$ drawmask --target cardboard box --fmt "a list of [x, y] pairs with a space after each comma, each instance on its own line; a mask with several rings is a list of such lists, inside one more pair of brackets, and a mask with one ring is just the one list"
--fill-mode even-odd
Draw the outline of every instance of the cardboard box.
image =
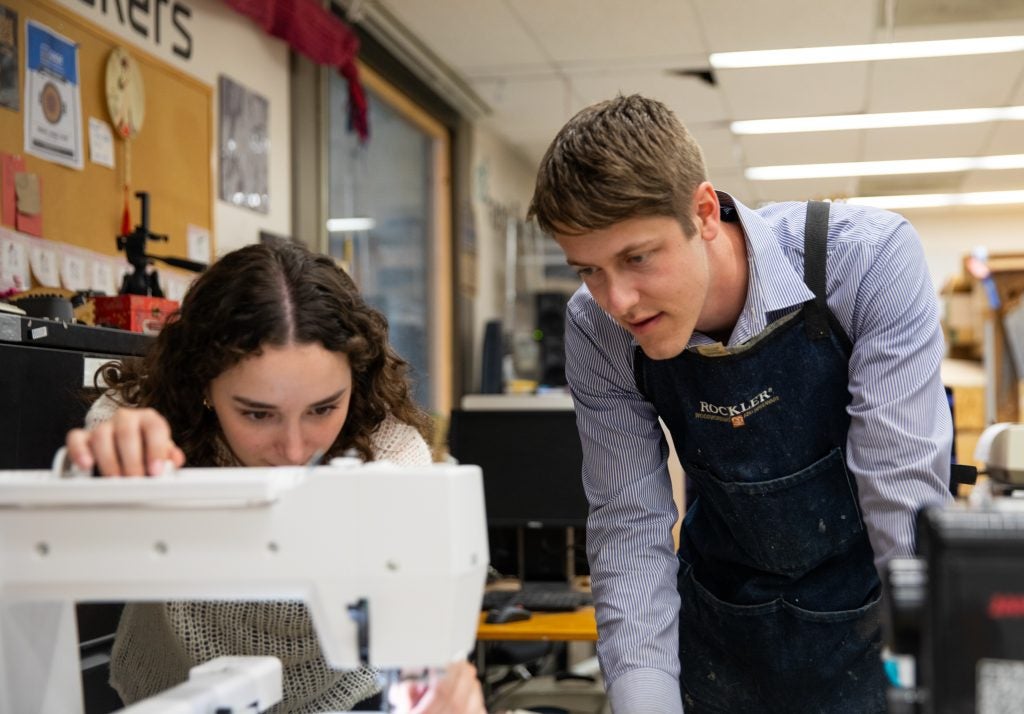
[[99, 325], [118, 328], [131, 331], [152, 334], [159, 332], [167, 318], [179, 308], [179, 302], [163, 298], [133, 295], [121, 295], [114, 297], [95, 297], [95, 323]]

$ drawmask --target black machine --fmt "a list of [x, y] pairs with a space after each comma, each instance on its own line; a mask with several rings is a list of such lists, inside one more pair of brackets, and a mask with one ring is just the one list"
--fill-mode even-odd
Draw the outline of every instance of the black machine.
[[570, 404], [562, 408], [489, 408], [453, 410], [449, 430], [450, 453], [463, 464], [477, 464], [482, 468], [489, 533], [491, 564], [502, 573], [516, 575], [523, 581], [565, 582], [573, 576], [589, 573], [585, 552], [585, 526], [589, 508], [581, 482], [582, 452], [574, 412]]
[[536, 319], [535, 338], [539, 344], [539, 360], [540, 366], [538, 378], [539, 384], [548, 387], [566, 385], [565, 366], [565, 314], [568, 296], [557, 292], [536, 293]]
[[135, 193], [140, 202], [140, 222], [130, 234], [116, 236], [117, 249], [125, 252], [128, 261], [133, 267], [133, 271], [125, 275], [119, 292], [123, 294], [164, 297], [163, 292], [159, 285], [157, 272], [153, 266], [153, 261], [158, 260], [170, 265], [195, 272], [202, 272], [207, 266], [202, 263], [181, 258], [150, 255], [146, 253], [146, 242], [150, 240], [167, 242], [169, 236], [149, 231], [149, 192], [140, 191]]
[[483, 472], [488, 525], [535, 528], [550, 527], [585, 527], [589, 507], [581, 483], [582, 453], [574, 412], [570, 409], [496, 410], [453, 410], [449, 433], [450, 451], [461, 463], [481, 465]]
[[1014, 425], [1002, 435], [1006, 447], [987, 464], [997, 496], [972, 504], [956, 503], [944, 508], [927, 509], [919, 513], [917, 543], [918, 557], [891, 561], [888, 574], [890, 607], [887, 638], [894, 653], [914, 656], [916, 667], [916, 686], [890, 690], [891, 714], [989, 714], [1024, 711], [1024, 500], [1014, 494], [1022, 485], [1017, 470], [1024, 455], [1024, 425]]

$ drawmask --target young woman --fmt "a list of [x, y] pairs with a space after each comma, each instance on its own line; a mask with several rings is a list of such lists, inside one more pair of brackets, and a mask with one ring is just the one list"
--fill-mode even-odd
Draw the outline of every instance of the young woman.
[[[304, 464], [321, 452], [326, 459], [354, 449], [362, 458], [411, 465], [430, 463], [430, 453], [422, 435], [428, 420], [412, 401], [406, 364], [388, 345], [386, 319], [363, 300], [351, 279], [328, 258], [284, 241], [249, 246], [225, 255], [200, 276], [185, 296], [179, 313], [167, 322], [146, 358], [105, 369], [104, 378], [111, 389], [90, 408], [86, 429], [71, 430], [67, 438], [68, 456], [82, 469], [96, 468], [105, 476], [157, 474], [168, 460], [179, 466], [268, 466]], [[374, 671], [366, 668], [345, 672], [328, 669], [303, 603], [172, 602], [127, 605], [118, 628], [111, 663], [111, 683], [128, 704], [186, 680], [189, 667], [217, 656], [270, 654], [280, 657], [284, 666], [283, 702], [276, 711], [298, 713], [348, 709], [379, 691]], [[459, 662], [432, 688], [398, 693], [412, 712], [483, 712], [482, 698], [472, 666]]]

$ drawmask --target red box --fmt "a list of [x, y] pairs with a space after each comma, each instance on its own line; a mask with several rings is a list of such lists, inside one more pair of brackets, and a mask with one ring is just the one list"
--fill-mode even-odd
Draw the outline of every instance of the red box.
[[167, 318], [179, 308], [179, 302], [167, 299], [147, 296], [129, 295], [121, 295], [113, 297], [94, 297], [95, 307], [94, 317], [96, 325], [113, 327], [131, 331], [152, 334], [159, 332]]

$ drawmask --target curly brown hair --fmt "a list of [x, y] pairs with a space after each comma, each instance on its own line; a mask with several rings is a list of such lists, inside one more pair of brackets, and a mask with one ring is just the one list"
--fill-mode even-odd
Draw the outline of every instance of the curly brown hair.
[[174, 439], [183, 450], [190, 466], [218, 465], [222, 436], [216, 414], [203, 406], [210, 381], [248, 356], [260, 354], [263, 347], [293, 344], [319, 344], [329, 351], [347, 354], [353, 374], [353, 387], [347, 420], [327, 455], [336, 456], [351, 448], [367, 461], [375, 458], [371, 436], [389, 414], [427, 434], [428, 418], [413, 402], [407, 363], [389, 346], [387, 318], [366, 303], [351, 278], [327, 256], [316, 254], [294, 242], [279, 240], [245, 247], [224, 255], [196, 280], [183, 299], [180, 310], [169, 318], [148, 353], [140, 359], [106, 366], [102, 375], [120, 403], [153, 408], [169, 421]]
[[686, 128], [669, 108], [660, 102], [637, 95], [618, 97], [587, 107], [571, 118], [555, 137], [541, 161], [528, 216], [535, 217], [541, 229], [550, 234], [576, 235], [605, 228], [627, 219], [639, 217], [664, 216], [676, 218], [688, 236], [696, 232], [690, 217], [694, 192], [706, 178], [706, 169], [700, 147]]

